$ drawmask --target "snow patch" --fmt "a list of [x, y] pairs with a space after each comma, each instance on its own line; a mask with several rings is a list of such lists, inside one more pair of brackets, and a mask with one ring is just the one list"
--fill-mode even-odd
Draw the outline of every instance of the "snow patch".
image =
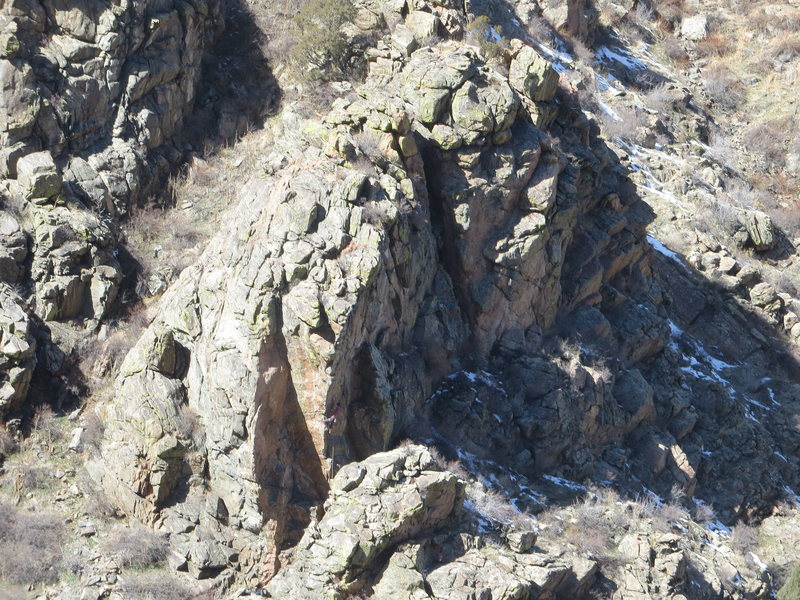
[[783, 489], [792, 499], [797, 507], [800, 507], [800, 496], [799, 496], [787, 485], [785, 485]]
[[682, 264], [680, 257], [673, 251], [669, 249], [662, 243], [654, 237], [648, 234], [647, 239], [648, 241], [655, 250], [661, 254], [681, 264]]
[[611, 63], [617, 63], [629, 69], [636, 71], [647, 69], [647, 65], [628, 51], [622, 48], [612, 49], [606, 46], [602, 46], [595, 54], [596, 60], [602, 63], [610, 64]]
[[556, 476], [548, 475], [543, 475], [542, 478], [547, 480], [559, 486], [576, 491], [587, 491], [587, 488], [584, 486], [575, 482], [562, 478]]

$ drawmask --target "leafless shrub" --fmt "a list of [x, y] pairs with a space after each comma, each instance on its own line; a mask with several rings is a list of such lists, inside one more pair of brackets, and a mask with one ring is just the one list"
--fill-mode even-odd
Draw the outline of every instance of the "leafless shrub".
[[713, 233], [724, 236], [733, 235], [740, 224], [733, 209], [727, 202], [718, 202], [714, 201], [705, 211], [697, 213], [695, 222], [698, 230], [708, 233]]
[[704, 502], [695, 499], [694, 504], [694, 517], [697, 521], [704, 522], [713, 522], [717, 519], [715, 511], [712, 506]]
[[669, 497], [671, 503], [675, 504], [679, 504], [683, 502], [686, 497], [686, 493], [684, 489], [680, 486], [674, 483], [670, 491]]
[[759, 156], [768, 167], [780, 169], [785, 166], [787, 154], [787, 132], [794, 130], [794, 122], [790, 119], [778, 119], [770, 122], [755, 124], [748, 129], [743, 136], [743, 140], [748, 151]]
[[367, 201], [362, 207], [361, 219], [363, 223], [368, 223], [374, 226], [377, 226], [386, 222], [389, 218], [389, 213], [386, 206], [381, 203], [373, 201]]
[[636, 513], [641, 518], [649, 518], [653, 516], [659, 508], [660, 504], [659, 500], [655, 497], [649, 494], [645, 494], [636, 498], [635, 504], [637, 508]]
[[555, 509], [549, 509], [537, 514], [539, 532], [539, 536], [548, 539], [555, 540], [560, 538], [565, 532], [567, 524], [563, 518], [558, 513]]
[[21, 511], [5, 504], [0, 504], [0, 579], [11, 584], [32, 586], [57, 582], [62, 567], [63, 551], [62, 545], [64, 532], [61, 520], [47, 513], [30, 513]]
[[17, 442], [14, 435], [4, 426], [0, 426], [0, 457], [6, 457], [8, 456], [17, 450]]
[[355, 139], [360, 150], [363, 155], [370, 158], [374, 158], [382, 155], [380, 147], [380, 142], [376, 134], [370, 130], [367, 129], [356, 134]]
[[531, 19], [528, 28], [528, 32], [533, 39], [542, 42], [551, 43], [555, 36], [555, 32], [551, 25], [541, 16], [535, 15]]
[[651, 7], [641, 2], [638, 2], [635, 11], [629, 14], [634, 24], [646, 29], [653, 25], [655, 17], [654, 13]]
[[94, 482], [89, 481], [87, 476], [81, 486], [84, 492], [84, 498], [81, 509], [82, 513], [85, 515], [106, 520], [112, 519], [117, 516], [117, 510], [108, 499], [102, 490], [95, 485]]
[[477, 488], [471, 488], [467, 490], [467, 496], [474, 506], [477, 511], [483, 516], [493, 521], [502, 525], [508, 525], [517, 521], [520, 511], [513, 506], [505, 495], [498, 491], [489, 489], [478, 493]]
[[666, 34], [661, 45], [665, 56], [676, 63], [682, 64], [688, 61], [688, 54], [679, 40], [673, 34]]
[[579, 108], [596, 114], [599, 110], [599, 106], [595, 95], [592, 89], [584, 84], [577, 87], [577, 97], [579, 104]]
[[570, 42], [573, 53], [581, 64], [591, 66], [595, 59], [595, 53], [579, 39], [577, 37], [571, 39]]
[[707, 156], [723, 166], [732, 165], [737, 158], [737, 152], [730, 142], [720, 131], [712, 132], [710, 140], [709, 148], [706, 153]]
[[779, 35], [771, 41], [769, 49], [770, 56], [775, 59], [783, 62], [787, 62], [791, 60], [795, 57], [800, 54], [800, 35], [793, 32], [791, 33], [786, 32]]
[[607, 531], [600, 529], [585, 529], [581, 526], [570, 527], [566, 530], [564, 540], [574, 546], [579, 553], [589, 555], [595, 557], [599, 557], [606, 553], [611, 549], [612, 541]]
[[616, 119], [613, 115], [603, 114], [601, 120], [605, 134], [609, 137], [614, 138], [618, 138], [626, 141], [635, 142], [639, 141], [639, 129], [644, 123], [643, 116], [640, 116], [635, 110], [625, 107], [617, 110]]
[[32, 425], [39, 438], [48, 448], [52, 448], [53, 444], [61, 440], [63, 436], [61, 429], [59, 427], [52, 409], [49, 405], [41, 405], [35, 410]]
[[52, 472], [50, 468], [45, 465], [36, 464], [29, 459], [27, 459], [17, 464], [10, 472], [14, 480], [15, 490], [17, 494], [21, 494], [32, 491], [46, 489], [52, 485], [53, 481]]
[[689, 16], [691, 11], [684, 0], [652, 0], [651, 4], [661, 18], [670, 23], [676, 23], [681, 21], [685, 16]]
[[[434, 447], [428, 447], [428, 450], [437, 466], [454, 474], [460, 479], [467, 481], [471, 478], [470, 473], [466, 470], [461, 462], [457, 460], [448, 460]], [[415, 443], [409, 440], [405, 440], [399, 445], [401, 446]]]
[[593, 495], [573, 507], [574, 517], [566, 527], [563, 539], [574, 546], [580, 553], [590, 555], [598, 558], [608, 554], [612, 547], [612, 534], [609, 520], [601, 498]]
[[617, 25], [623, 16], [613, 3], [608, 0], [601, 0], [598, 5], [599, 10], [602, 17], [603, 22], [608, 25]]
[[742, 82], [727, 66], [720, 62], [712, 63], [703, 73], [705, 89], [709, 97], [713, 102], [726, 109], [734, 109], [745, 99], [745, 90]]
[[647, 93], [645, 97], [645, 103], [649, 108], [658, 112], [663, 113], [673, 105], [673, 98], [668, 86], [664, 83], [652, 87]]
[[702, 40], [697, 43], [697, 52], [702, 57], [720, 57], [729, 54], [733, 49], [734, 40], [729, 36], [721, 33], [711, 33]]
[[475, 510], [482, 516], [502, 526], [511, 526], [523, 529], [533, 527], [533, 519], [526, 513], [521, 512], [513, 505], [503, 493], [496, 490], [488, 489], [481, 490], [478, 486], [469, 486], [467, 490], [467, 498], [472, 504]]
[[753, 550], [758, 545], [758, 528], [742, 523], [736, 525], [732, 528], [731, 539], [731, 547], [738, 553], [743, 555]]
[[786, 205], [778, 205], [768, 211], [774, 222], [781, 230], [786, 232], [789, 236], [796, 237], [800, 232], [800, 208], [796, 205], [788, 204]]
[[192, 441], [196, 447], [202, 447], [205, 442], [205, 438], [201, 422], [196, 412], [186, 405], [182, 405], [177, 420], [177, 433], [184, 439]]
[[192, 592], [185, 584], [173, 576], [162, 573], [151, 573], [147, 574], [135, 574], [127, 575], [118, 587], [122, 597], [140, 600], [185, 600], [192, 597]]
[[122, 567], [131, 567], [138, 568], [159, 566], [164, 564], [167, 558], [168, 546], [165, 539], [146, 527], [139, 525], [117, 530], [104, 544], [105, 550], [110, 554], [114, 555]]
[[100, 417], [95, 411], [91, 411], [87, 417], [83, 420], [83, 431], [81, 437], [81, 442], [84, 448], [90, 451], [94, 451], [98, 450], [102, 441], [105, 429], [105, 425]]
[[659, 506], [652, 517], [653, 527], [658, 530], [665, 531], [670, 531], [674, 525], [679, 525], [681, 521], [686, 521], [688, 518], [688, 512], [680, 505], [674, 502], [666, 502]]

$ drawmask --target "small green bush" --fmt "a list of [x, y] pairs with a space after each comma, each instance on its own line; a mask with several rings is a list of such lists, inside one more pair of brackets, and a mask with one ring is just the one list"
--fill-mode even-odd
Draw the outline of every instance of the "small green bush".
[[502, 28], [498, 25], [493, 25], [487, 16], [483, 15], [476, 18], [467, 25], [466, 32], [467, 40], [471, 43], [479, 47], [482, 54], [487, 62], [501, 62], [505, 51], [509, 48], [509, 42], [502, 35]]
[[296, 37], [296, 42], [292, 50], [292, 59], [302, 73], [312, 79], [327, 79], [346, 74], [348, 70], [348, 40], [341, 30], [346, 23], [352, 22], [355, 17], [356, 10], [351, 0], [306, 0], [293, 19], [293, 27]]

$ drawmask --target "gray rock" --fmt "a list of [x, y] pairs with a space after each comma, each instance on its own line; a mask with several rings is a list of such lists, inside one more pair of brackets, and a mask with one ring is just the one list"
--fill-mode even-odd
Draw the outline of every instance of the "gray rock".
[[554, 98], [558, 84], [559, 76], [550, 63], [538, 54], [533, 48], [526, 46], [519, 51], [512, 61], [509, 70], [509, 83], [514, 90], [533, 101], [548, 102]]
[[684, 18], [681, 23], [680, 33], [685, 39], [696, 42], [706, 38], [708, 27], [708, 19], [706, 15], [701, 14], [690, 17]]
[[50, 199], [61, 191], [62, 178], [49, 151], [44, 151], [27, 155], [19, 159], [16, 166], [18, 183], [21, 187], [26, 198], [33, 200]]
[[[352, 469], [343, 475], [344, 482], [333, 480], [331, 495], [325, 504], [325, 516], [306, 532], [291, 563], [282, 569], [266, 588], [273, 597], [304, 599], [335, 597], [346, 590], [348, 585], [357, 582], [359, 575], [373, 566], [383, 551], [422, 533], [429, 534], [444, 524], [454, 511], [459, 495], [459, 485], [452, 473], [435, 470], [431, 456], [425, 448], [409, 446], [385, 453], [376, 454], [361, 463], [359, 472], [364, 472], [357, 486], [352, 486]], [[403, 584], [407, 593], [417, 591], [418, 577], [403, 575], [409, 571], [396, 561], [394, 566], [404, 583], [383, 579], [383, 590]]]

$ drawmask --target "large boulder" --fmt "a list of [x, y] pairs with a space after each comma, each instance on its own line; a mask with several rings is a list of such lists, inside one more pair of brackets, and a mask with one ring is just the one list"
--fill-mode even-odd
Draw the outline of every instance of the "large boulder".
[[19, 159], [16, 166], [18, 182], [26, 198], [33, 201], [40, 201], [50, 199], [61, 191], [62, 178], [49, 150], [30, 154]]
[[453, 474], [435, 467], [431, 456], [425, 448], [409, 446], [374, 455], [360, 463], [352, 463], [343, 468], [331, 482], [331, 493], [324, 506], [324, 517], [309, 528], [298, 546], [291, 563], [282, 569], [267, 588], [272, 597], [298, 599], [339, 598], [346, 594], [351, 586], [356, 590], [359, 586], [359, 576], [376, 565], [385, 551], [420, 534], [430, 535], [447, 522], [459, 505], [459, 482]]

